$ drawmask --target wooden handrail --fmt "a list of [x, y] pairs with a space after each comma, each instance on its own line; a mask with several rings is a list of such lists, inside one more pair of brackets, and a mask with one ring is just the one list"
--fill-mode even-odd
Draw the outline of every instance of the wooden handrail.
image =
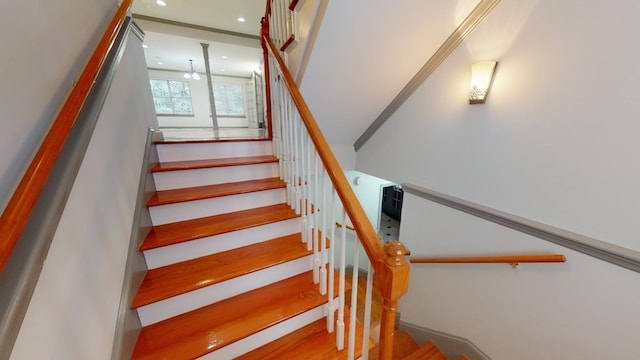
[[57, 116], [17, 187], [0, 218], [0, 273], [2, 272], [16, 244], [49, 177], [57, 159], [69, 134], [105, 60], [107, 53], [112, 47], [119, 31], [123, 25], [132, 0], [124, 0], [93, 53], [66, 101]]
[[399, 299], [408, 292], [408, 288], [410, 267], [405, 258], [408, 252], [402, 243], [398, 241], [392, 241], [382, 246], [375, 230], [372, 226], [318, 125], [287, 68], [269, 34], [269, 24], [268, 13], [271, 7], [267, 7], [267, 15], [262, 22], [261, 40], [263, 45], [273, 57], [280, 71], [281, 77], [290, 94], [292, 99], [298, 110], [299, 115], [336, 191], [366, 253], [376, 274], [375, 285], [380, 291], [383, 301], [383, 307], [380, 326], [380, 341], [378, 345], [379, 359], [385, 360], [392, 359], [393, 345], [393, 335], [395, 331], [395, 318]]
[[410, 258], [410, 263], [507, 263], [511, 264], [522, 263], [539, 263], [562, 262], [566, 262], [565, 256], [560, 254], [550, 254], [548, 255], [523, 255], [501, 256], [471, 257], [445, 257], [423, 258], [414, 257]]
[[352, 190], [346, 177], [340, 167], [317, 123], [285, 65], [275, 45], [263, 30], [262, 38], [268, 50], [276, 60], [280, 69], [284, 83], [288, 89], [297, 107], [303, 122], [323, 164], [327, 170], [328, 175], [332, 181], [350, 219], [360, 237], [369, 259], [380, 261], [384, 256], [383, 247], [377, 239], [377, 234], [367, 217], [355, 194]]
[[342, 227], [344, 226], [349, 230], [355, 231], [355, 228], [349, 225], [348, 224], [344, 225], [339, 222], [336, 222], [336, 226], [338, 227]]

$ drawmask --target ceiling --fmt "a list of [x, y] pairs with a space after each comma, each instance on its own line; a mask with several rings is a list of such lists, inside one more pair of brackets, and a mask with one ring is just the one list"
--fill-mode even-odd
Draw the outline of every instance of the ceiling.
[[[266, 0], [165, 0], [166, 6], [157, 5], [155, 0], [133, 0], [132, 12], [136, 21], [145, 32], [145, 57], [149, 68], [168, 70], [185, 71], [189, 66], [189, 59], [192, 59], [195, 71], [205, 74], [205, 63], [201, 43], [208, 43], [211, 72], [215, 75], [240, 76], [249, 77], [252, 72], [259, 69], [262, 59], [262, 51], [257, 37], [260, 30], [260, 20], [264, 15]], [[193, 26], [181, 26], [175, 23], [189, 24]], [[228, 32], [238, 33], [240, 36], [229, 35]], [[244, 18], [245, 22], [236, 21], [240, 17]], [[163, 19], [160, 22], [149, 18]], [[219, 33], [213, 29], [224, 30]]]

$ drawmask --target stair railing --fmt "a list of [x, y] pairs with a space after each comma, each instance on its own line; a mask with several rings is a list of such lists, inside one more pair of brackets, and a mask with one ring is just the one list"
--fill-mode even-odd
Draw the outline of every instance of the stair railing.
[[293, 20], [291, 8], [291, 0], [268, 0], [268, 4], [272, 21], [269, 22], [270, 27], [269, 31], [271, 39], [279, 50], [283, 51], [293, 39]]
[[[272, 121], [274, 151], [280, 160], [281, 178], [287, 182], [287, 197], [289, 205], [301, 216], [303, 240], [314, 254], [313, 273], [314, 281], [319, 284], [320, 293], [328, 296], [327, 331], [336, 333], [337, 350], [343, 350], [347, 342], [348, 359], [353, 359], [359, 345], [364, 360], [369, 357], [371, 316], [380, 315], [380, 333], [377, 350], [379, 359], [392, 359], [397, 301], [408, 291], [409, 266], [405, 259], [407, 251], [399, 241], [390, 242], [383, 246], [331, 150], [279, 53], [279, 49], [270, 37], [270, 0], [267, 6], [267, 16], [263, 18], [261, 39], [266, 56], [265, 66]], [[359, 304], [358, 295], [359, 269], [365, 269], [367, 284], [364, 305]], [[357, 306], [364, 306], [363, 326], [364, 332], [361, 338], [355, 337]], [[372, 293], [374, 285], [382, 297], [380, 314], [372, 314]], [[348, 279], [346, 273], [348, 267], [352, 268], [351, 280], [350, 307], [346, 307]], [[347, 226], [335, 227], [337, 222], [352, 225], [357, 236], [347, 235]], [[347, 249], [352, 257], [351, 262], [347, 261]], [[360, 248], [365, 255], [364, 259], [360, 259]]]

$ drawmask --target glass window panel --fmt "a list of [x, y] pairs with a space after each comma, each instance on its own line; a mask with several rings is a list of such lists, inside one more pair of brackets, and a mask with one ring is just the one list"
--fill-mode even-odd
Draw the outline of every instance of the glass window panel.
[[174, 98], [173, 101], [174, 109], [174, 113], [177, 114], [192, 114], [192, 106], [190, 98]]
[[189, 85], [188, 82], [184, 81], [169, 81], [169, 85], [171, 92], [171, 96], [174, 97], [190, 97]]
[[163, 80], [150, 80], [151, 82], [151, 86], [152, 92], [154, 97], [168, 97], [169, 95], [169, 89], [167, 81]]
[[192, 115], [193, 111], [189, 86], [189, 81], [167, 80], [159, 80], [155, 79], [150, 81], [156, 113], [165, 115], [168, 114], [184, 115], [185, 114]]
[[154, 98], [154, 104], [156, 109], [156, 113], [161, 114], [172, 114], [173, 110], [172, 103], [170, 98]]
[[222, 116], [227, 115], [240, 116], [244, 116], [245, 112], [245, 106], [243, 86], [239, 84], [214, 84], [214, 95], [217, 115]]

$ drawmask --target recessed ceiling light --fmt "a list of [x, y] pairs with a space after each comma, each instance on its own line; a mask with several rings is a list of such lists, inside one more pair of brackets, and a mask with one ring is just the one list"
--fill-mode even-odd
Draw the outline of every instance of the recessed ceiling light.
[[165, 6], [168, 4], [163, 0], [156, 0], [156, 4], [160, 5], [161, 6]]
[[225, 55], [222, 55], [221, 57], [222, 59], [226, 59], [229, 58]]
[[142, 47], [146, 49], [147, 48], [149, 47], [145, 44], [142, 44]]
[[163, 62], [157, 62], [158, 65], [163, 65]]
[[220, 69], [221, 72], [225, 72], [227, 70], [223, 69]]
[[245, 18], [241, 17], [239, 17], [238, 16], [237, 21], [243, 23], [245, 22]]

